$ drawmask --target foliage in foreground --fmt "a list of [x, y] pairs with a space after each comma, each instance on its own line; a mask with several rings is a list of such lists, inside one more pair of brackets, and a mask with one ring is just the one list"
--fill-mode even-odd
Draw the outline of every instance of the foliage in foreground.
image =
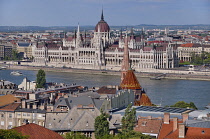
[[95, 134], [96, 138], [102, 138], [100, 137], [109, 135], [109, 122], [107, 121], [108, 115], [101, 111], [101, 115], [97, 117], [96, 117], [94, 125], [95, 129]]
[[135, 126], [136, 120], [136, 111], [134, 107], [133, 109], [131, 104], [129, 104], [126, 109], [125, 112], [124, 116], [123, 117], [121, 123], [122, 121], [122, 128], [123, 132], [127, 132], [132, 131], [134, 126]]
[[66, 133], [64, 136], [63, 134], [64, 139], [92, 139], [90, 138], [85, 136], [85, 135], [78, 132], [74, 133], [75, 132], [70, 132]]
[[153, 138], [148, 135], [145, 135], [139, 132], [131, 131], [127, 132], [121, 132], [114, 136], [112, 135], [107, 135], [99, 138], [102, 139], [151, 139]]
[[[107, 134], [103, 136], [100, 136], [100, 139], [153, 139], [150, 136], [142, 134], [143, 133], [132, 131], [128, 132], [121, 132], [114, 136], [115, 135], [109, 135]], [[85, 136], [85, 135], [78, 132], [76, 133], [72, 132], [68, 132], [70, 133], [65, 133], [67, 134], [63, 135], [64, 139], [92, 139], [90, 138]]]
[[177, 102], [173, 105], [169, 106], [171, 107], [184, 108], [188, 108], [197, 109], [197, 108], [193, 102], [187, 103], [183, 101], [179, 101]]
[[22, 135], [22, 133], [20, 133], [15, 130], [12, 130], [14, 129], [8, 130], [0, 129], [0, 139], [27, 139], [30, 137], [28, 136]]

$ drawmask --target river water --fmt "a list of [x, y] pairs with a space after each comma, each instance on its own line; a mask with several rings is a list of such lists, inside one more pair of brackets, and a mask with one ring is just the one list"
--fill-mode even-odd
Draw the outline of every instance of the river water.
[[[172, 105], [178, 101], [193, 102], [194, 102], [198, 109], [204, 109], [204, 107], [210, 103], [210, 81], [187, 80], [164, 79], [160, 80], [151, 80], [148, 78], [144, 78], [138, 77], [139, 82], [144, 89], [145, 89], [147, 94], [153, 103], [159, 105], [163, 106], [168, 105]], [[74, 73], [68, 72], [70, 73], [54, 72], [46, 72], [46, 78], [47, 82], [53, 82], [70, 84], [75, 83], [79, 85], [91, 87], [99, 87], [109, 85], [119, 85], [120, 83], [120, 76], [114, 75], [98, 75], [84, 74]], [[26, 77], [33, 82], [36, 78], [37, 71], [24, 70], [20, 70], [23, 74], [23, 76], [18, 76], [10, 75], [11, 70], [0, 70], [0, 79], [4, 79], [10, 81], [19, 85], [22, 81], [24, 77]]]

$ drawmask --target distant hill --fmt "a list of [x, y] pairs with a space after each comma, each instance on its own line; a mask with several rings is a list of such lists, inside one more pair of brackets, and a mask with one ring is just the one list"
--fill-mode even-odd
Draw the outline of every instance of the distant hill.
[[[142, 29], [140, 28], [151, 29], [163, 29], [167, 28], [176, 30], [180, 29], [184, 30], [182, 29], [202, 30], [210, 30], [210, 24], [208, 25], [201, 24], [193, 25], [161, 25], [143, 24], [139, 24], [141, 25], [137, 25], [131, 26], [132, 25], [124, 26], [110, 26], [111, 29], [118, 29], [116, 30], [124, 29], [128, 29], [133, 28], [131, 27]], [[0, 26], [0, 32], [42, 32], [46, 30], [58, 30], [69, 31], [73, 31], [78, 27], [74, 26], [52, 26], [48, 27], [34, 26]], [[96, 26], [80, 26], [80, 29], [81, 31], [86, 30], [94, 30], [94, 27]]]

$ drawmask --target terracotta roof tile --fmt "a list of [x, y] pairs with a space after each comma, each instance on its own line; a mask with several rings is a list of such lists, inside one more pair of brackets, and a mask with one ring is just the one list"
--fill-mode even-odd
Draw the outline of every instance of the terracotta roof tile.
[[[185, 132], [186, 130], [185, 137], [182, 139], [210, 139], [210, 128], [206, 128], [194, 127], [186, 127]], [[177, 130], [165, 137], [168, 139], [179, 139], [179, 131], [177, 128]]]
[[17, 132], [21, 132], [24, 135], [29, 135], [29, 139], [62, 139], [64, 138], [57, 133], [48, 129], [43, 127], [36, 124], [31, 123], [29, 124], [18, 127], [13, 128], [13, 129], [19, 131]]
[[181, 47], [192, 47], [193, 45], [193, 43], [188, 43], [184, 44], [181, 44]]
[[123, 89], [141, 89], [142, 88], [139, 83], [138, 80], [135, 75], [133, 71], [134, 70], [128, 70], [125, 77], [121, 83], [120, 87]]
[[[170, 119], [169, 124], [162, 124], [162, 129], [161, 127], [160, 133], [158, 137], [158, 139], [163, 139], [173, 131], [173, 120], [171, 120]], [[178, 121], [178, 123], [182, 123], [182, 121]]]
[[20, 101], [20, 99], [15, 97], [12, 95], [3, 95], [5, 96], [0, 96], [0, 107], [3, 106], [7, 105], [16, 101]]
[[147, 95], [146, 93], [141, 93], [141, 96], [139, 101], [135, 101], [135, 106], [152, 106], [152, 103], [150, 99]]
[[12, 103], [0, 109], [0, 111], [14, 111], [19, 107], [21, 103]]
[[136, 131], [138, 131], [142, 133], [146, 133], [159, 134], [160, 130], [163, 120], [158, 118], [152, 118], [151, 116], [151, 119], [147, 117], [140, 117], [138, 120], [138, 125], [133, 129]]

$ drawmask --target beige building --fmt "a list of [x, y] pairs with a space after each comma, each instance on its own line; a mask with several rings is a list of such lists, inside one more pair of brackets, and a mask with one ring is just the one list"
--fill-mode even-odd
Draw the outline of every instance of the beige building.
[[15, 111], [16, 126], [20, 126], [26, 123], [33, 123], [37, 124], [41, 126], [44, 126], [45, 124], [45, 110], [35, 109], [19, 109]]
[[17, 48], [16, 48], [19, 53], [22, 53], [23, 57], [26, 58], [32, 58], [32, 44], [30, 43], [24, 42], [21, 42], [17, 43]]
[[17, 126], [15, 116], [15, 110], [19, 108], [21, 103], [12, 103], [0, 109], [0, 129], [10, 129], [16, 126]]
[[19, 102], [13, 102], [15, 103], [11, 103], [3, 107], [1, 107], [0, 112], [0, 129], [10, 129], [17, 126], [21, 126], [21, 125], [29, 123], [33, 123], [37, 124], [41, 126], [45, 126], [45, 119], [46, 111], [41, 109], [36, 109], [34, 106], [33, 109], [24, 107], [25, 102], [22, 102], [22, 104]]

